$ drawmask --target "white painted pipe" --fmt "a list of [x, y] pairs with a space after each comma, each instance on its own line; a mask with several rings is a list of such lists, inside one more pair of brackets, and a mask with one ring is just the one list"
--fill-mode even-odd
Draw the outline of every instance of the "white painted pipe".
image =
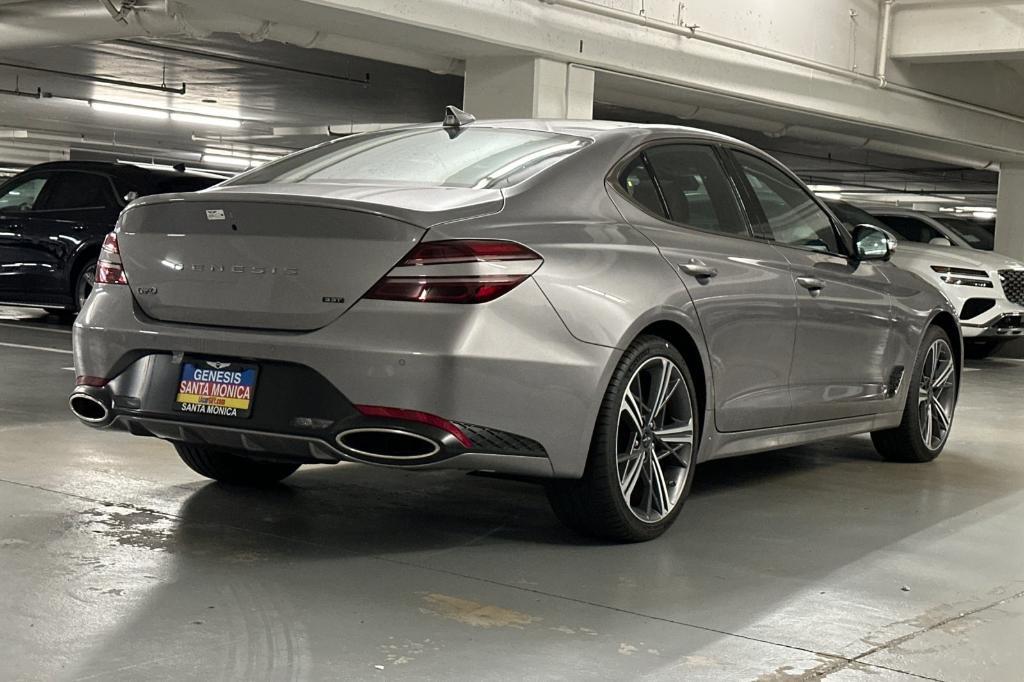
[[891, 37], [892, 19], [895, 0], [881, 0], [881, 24], [876, 65], [876, 75], [879, 87], [884, 88], [887, 86], [887, 68], [889, 56], [889, 46]]

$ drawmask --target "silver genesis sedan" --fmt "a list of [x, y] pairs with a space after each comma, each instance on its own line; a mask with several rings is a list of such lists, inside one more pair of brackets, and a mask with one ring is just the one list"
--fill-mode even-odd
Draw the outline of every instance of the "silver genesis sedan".
[[289, 156], [204, 191], [141, 198], [124, 210], [98, 261], [97, 286], [74, 327], [76, 384], [69, 407], [87, 425], [169, 440], [187, 465], [202, 475], [225, 482], [259, 484], [279, 481], [306, 463], [356, 462], [407, 469], [464, 469], [543, 479], [557, 517], [581, 532], [618, 541], [646, 540], [661, 534], [681, 512], [698, 462], [868, 432], [884, 459], [919, 463], [936, 458], [949, 437], [959, 385], [963, 344], [954, 309], [929, 283], [888, 263], [895, 242], [883, 229], [859, 225], [851, 235], [791, 172], [755, 148], [724, 136], [689, 128], [590, 121], [479, 121], [451, 107], [443, 123], [341, 138]]

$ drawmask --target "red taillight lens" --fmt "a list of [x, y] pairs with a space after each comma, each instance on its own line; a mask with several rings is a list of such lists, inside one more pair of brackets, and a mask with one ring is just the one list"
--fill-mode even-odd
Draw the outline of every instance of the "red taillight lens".
[[101, 387], [105, 386], [109, 382], [106, 378], [84, 375], [76, 376], [75, 383], [76, 386], [80, 386]]
[[127, 279], [122, 266], [118, 242], [115, 233], [110, 233], [105, 237], [97, 263], [96, 284], [110, 284], [127, 285]]
[[[389, 275], [380, 280], [364, 297], [371, 299], [466, 304], [485, 303], [500, 297], [527, 279], [543, 260], [537, 253], [518, 243], [498, 240], [448, 240], [418, 244]], [[520, 271], [507, 274], [483, 274], [469, 264], [500, 262], [505, 263], [522, 260], [523, 264], [507, 267]], [[450, 267], [432, 275], [432, 266], [450, 266], [456, 264], [467, 264], [467, 274], [453, 274]]]
[[472, 442], [464, 432], [452, 423], [438, 416], [423, 412], [398, 408], [366, 405], [355, 405], [356, 409], [365, 416], [411, 421], [424, 424], [444, 430], [452, 435], [465, 447], [472, 447]]
[[447, 240], [449, 241], [426, 242], [416, 246], [399, 265], [404, 266], [452, 264], [459, 263], [505, 261], [526, 260], [539, 260], [540, 256], [523, 245], [513, 242], [493, 240]]

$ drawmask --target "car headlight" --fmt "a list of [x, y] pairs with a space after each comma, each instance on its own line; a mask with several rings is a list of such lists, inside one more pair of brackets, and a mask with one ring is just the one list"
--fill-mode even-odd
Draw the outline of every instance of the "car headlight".
[[942, 281], [947, 284], [969, 286], [984, 288], [993, 288], [994, 286], [986, 271], [934, 265], [930, 267], [934, 272], [938, 273]]

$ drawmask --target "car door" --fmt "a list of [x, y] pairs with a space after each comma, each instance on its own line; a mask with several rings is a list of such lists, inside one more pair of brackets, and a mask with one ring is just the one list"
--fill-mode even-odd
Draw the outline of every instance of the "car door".
[[112, 184], [106, 175], [96, 172], [67, 170], [55, 173], [39, 200], [39, 206], [26, 220], [23, 232], [23, 240], [36, 266], [25, 278], [24, 284], [29, 290], [45, 296], [61, 296], [70, 295], [72, 272], [75, 257], [88, 244], [99, 244], [105, 234], [112, 229], [120, 209]]
[[627, 220], [651, 240], [674, 269], [693, 299], [712, 363], [716, 425], [719, 431], [731, 432], [786, 425], [790, 414], [788, 379], [796, 330], [795, 296], [788, 264], [771, 244], [754, 239], [733, 184], [723, 168], [718, 149], [712, 144], [673, 142], [649, 146], [622, 165], [618, 185], [620, 196], [630, 199], [617, 201]]
[[28, 218], [34, 214], [41, 194], [49, 179], [49, 174], [32, 174], [13, 179], [0, 190], [0, 297], [14, 301], [22, 300], [21, 294], [26, 288], [26, 280], [34, 269], [33, 258], [33, 250], [29, 243], [31, 236], [26, 234]]
[[795, 423], [809, 422], [861, 416], [878, 411], [880, 401], [889, 398], [890, 383], [894, 378], [893, 349], [889, 343], [893, 331], [892, 304], [885, 269], [892, 266], [849, 258], [849, 240], [827, 212], [791, 173], [767, 159], [744, 151], [731, 150], [734, 169], [744, 187], [744, 195], [763, 235], [773, 240], [793, 268], [793, 286], [797, 297], [798, 323], [790, 383]]

